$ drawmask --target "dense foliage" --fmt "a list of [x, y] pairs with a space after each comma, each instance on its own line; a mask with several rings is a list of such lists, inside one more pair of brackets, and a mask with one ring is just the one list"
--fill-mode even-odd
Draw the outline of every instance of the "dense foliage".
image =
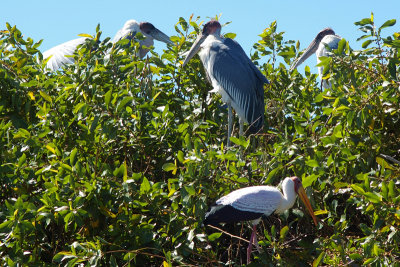
[[[355, 23], [365, 35], [361, 36], [363, 50], [355, 51], [344, 38], [331, 56], [323, 59], [325, 78], [330, 78], [332, 88], [321, 90], [317, 76], [306, 66], [305, 77], [297, 71], [289, 71], [289, 67], [299, 52], [299, 42], [286, 41], [274, 22], [262, 32], [250, 56], [270, 81], [265, 87], [265, 121], [264, 134], [245, 137], [232, 137], [233, 146], [226, 149], [227, 111], [217, 94], [207, 94], [211, 89], [199, 58], [195, 57], [185, 68], [181, 67], [183, 52], [187, 51], [201, 29], [200, 18], [180, 19], [175, 27], [176, 35], [171, 38], [177, 46], [170, 46], [160, 55], [153, 51], [143, 61], [136, 56], [137, 42], [126, 40], [117, 44], [124, 51], [104, 57], [111, 45], [107, 41], [97, 42], [102, 34], [99, 30], [74, 55], [76, 62], [56, 72], [47, 72], [39, 48], [41, 43], [24, 37], [18, 29], [9, 25], [0, 34], [0, 264], [9, 266], [55, 264], [72, 266], [76, 264], [113, 266], [174, 265], [239, 265], [245, 263], [247, 243], [237, 237], [249, 238], [251, 228], [248, 223], [221, 226], [224, 232], [201, 225], [209, 205], [219, 197], [241, 187], [264, 184], [278, 185], [284, 177], [296, 175], [301, 178], [320, 222], [318, 227], [314, 226], [310, 217], [299, 204], [282, 215], [272, 215], [257, 226], [262, 254], [254, 253], [253, 263], [273, 266], [342, 265], [353, 263], [376, 266], [396, 265], [400, 260], [400, 199], [399, 192], [400, 160], [400, 32], [387, 37], [381, 35], [397, 21], [389, 20], [379, 28], [370, 17]], [[234, 33], [226, 33], [226, 37], [235, 37]]]

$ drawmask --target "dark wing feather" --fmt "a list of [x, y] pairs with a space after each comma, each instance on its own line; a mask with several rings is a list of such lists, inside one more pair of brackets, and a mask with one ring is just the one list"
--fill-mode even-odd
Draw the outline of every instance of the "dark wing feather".
[[269, 82], [248, 57], [239, 44], [231, 39], [225, 38], [222, 44], [212, 46], [210, 52], [210, 60], [214, 63], [210, 73], [226, 92], [231, 99], [232, 107], [234, 107], [237, 114], [246, 120], [250, 125], [250, 133], [258, 132], [262, 127], [264, 123], [264, 95], [263, 84]]
[[206, 213], [204, 223], [206, 225], [210, 224], [215, 226], [221, 223], [232, 223], [249, 220], [254, 220], [262, 217], [263, 213], [258, 213], [254, 212], [244, 211], [236, 209], [230, 205], [217, 205], [211, 207], [210, 211]]

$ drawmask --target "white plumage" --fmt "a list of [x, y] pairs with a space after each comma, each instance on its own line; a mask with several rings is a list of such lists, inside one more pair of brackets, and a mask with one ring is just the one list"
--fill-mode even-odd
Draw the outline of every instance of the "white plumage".
[[280, 204], [282, 199], [282, 194], [277, 188], [270, 186], [253, 186], [236, 190], [225, 196], [216, 201], [216, 205], [230, 205], [236, 209], [240, 210], [265, 214], [267, 216], [273, 213], [277, 208]]
[[[153, 39], [155, 39], [166, 43], [173, 44], [169, 37], [156, 28], [150, 23], [146, 22], [139, 23], [134, 20], [128, 20], [120, 30], [116, 34], [112, 40], [112, 43], [115, 43], [124, 38], [133, 38], [137, 32], [141, 32], [146, 38], [140, 41], [140, 47], [138, 56], [142, 58], [146, 55], [149, 50], [148, 47], [151, 47], [154, 43]], [[78, 46], [84, 43], [88, 37], [81, 37], [61, 44], [54, 47], [48, 50], [43, 53], [43, 58], [45, 59], [51, 56], [51, 57], [47, 63], [46, 67], [52, 71], [56, 70], [60, 68], [64, 65], [74, 63], [74, 58], [70, 56], [73, 55]]]
[[82, 37], [80, 38], [74, 39], [56, 46], [44, 52], [43, 53], [43, 59], [45, 59], [51, 56], [52, 56], [47, 63], [47, 68], [54, 70], [59, 69], [62, 65], [67, 64], [73, 64], [74, 60], [72, 56], [78, 46], [84, 43], [87, 38], [86, 37]]

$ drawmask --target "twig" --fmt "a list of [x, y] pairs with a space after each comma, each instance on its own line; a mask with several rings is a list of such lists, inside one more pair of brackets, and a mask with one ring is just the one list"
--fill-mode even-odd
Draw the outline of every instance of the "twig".
[[217, 230], [229, 236], [243, 241], [249, 243], [249, 241], [241, 237], [233, 235], [215, 226], [209, 225], [207, 225], [207, 226]]

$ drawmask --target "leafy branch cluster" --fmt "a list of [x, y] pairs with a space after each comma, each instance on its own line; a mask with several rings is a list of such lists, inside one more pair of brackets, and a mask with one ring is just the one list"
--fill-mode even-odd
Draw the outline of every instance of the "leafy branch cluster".
[[[18, 29], [7, 24], [0, 36], [0, 264], [10, 266], [35, 264], [135, 266], [140, 265], [241, 265], [246, 261], [246, 243], [251, 231], [247, 224], [225, 225], [222, 230], [201, 226], [208, 206], [219, 197], [243, 186], [266, 184], [278, 185], [284, 176], [300, 176], [321, 222], [316, 229], [301, 207], [287, 211], [281, 216], [271, 216], [259, 225], [261, 253], [255, 255], [254, 263], [266, 265], [347, 265], [353, 263], [376, 266], [394, 265], [400, 261], [400, 198], [399, 193], [400, 159], [400, 66], [400, 32], [382, 38], [382, 30], [395, 24], [396, 20], [389, 20], [379, 27], [375, 25], [373, 16], [354, 23], [364, 32], [362, 50], [353, 50], [345, 39], [341, 40], [337, 49], [331, 51], [332, 56], [322, 59], [325, 80], [329, 78], [333, 87], [321, 90], [315, 74], [306, 66], [304, 76], [288, 68], [299, 52], [300, 43], [285, 39], [274, 21], [261, 33], [251, 58], [272, 83], [265, 86], [265, 132], [256, 136], [230, 138], [234, 146], [226, 148], [226, 109], [216, 94], [208, 94], [211, 89], [199, 58], [195, 57], [186, 68], [182, 68], [183, 53], [187, 51], [201, 29], [202, 21], [192, 16], [187, 20], [181, 17], [175, 26], [176, 34], [170, 38], [176, 44], [159, 54], [153, 51], [143, 60], [135, 56], [139, 44], [133, 40], [120, 41], [116, 45], [120, 47], [106, 57], [109, 37], [100, 43], [101, 29], [74, 53], [75, 63], [55, 72], [48, 72], [39, 48], [41, 44], [23, 36]], [[235, 38], [235, 33], [225, 33], [226, 37]]]

